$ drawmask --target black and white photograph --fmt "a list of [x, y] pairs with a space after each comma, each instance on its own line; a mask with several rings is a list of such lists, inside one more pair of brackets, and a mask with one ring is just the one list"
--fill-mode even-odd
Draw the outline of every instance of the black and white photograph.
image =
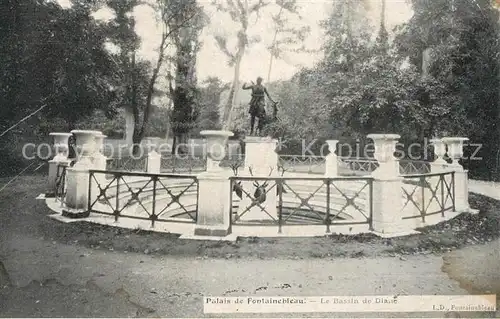
[[0, 0], [0, 318], [500, 318], [500, 169], [500, 0]]

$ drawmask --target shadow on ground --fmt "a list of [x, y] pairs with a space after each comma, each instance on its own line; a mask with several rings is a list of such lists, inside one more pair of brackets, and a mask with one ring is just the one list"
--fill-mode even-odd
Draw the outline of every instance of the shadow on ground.
[[88, 317], [143, 317], [155, 315], [153, 309], [145, 308], [130, 301], [130, 295], [123, 289], [118, 289], [115, 293], [111, 294], [104, 292], [92, 281], [87, 282], [85, 286], [71, 285], [64, 285], [53, 279], [49, 279], [42, 282], [33, 281], [25, 287], [16, 288], [18, 287], [5, 286], [0, 289], [0, 317], [24, 317], [28, 315], [31, 317], [73, 317], [77, 314], [84, 314]]

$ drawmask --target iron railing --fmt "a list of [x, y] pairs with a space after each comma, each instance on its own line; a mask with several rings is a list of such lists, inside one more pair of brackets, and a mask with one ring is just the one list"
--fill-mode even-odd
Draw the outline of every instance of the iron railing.
[[[231, 220], [233, 225], [277, 225], [280, 234], [284, 225], [326, 225], [326, 232], [330, 232], [330, 225], [346, 225], [367, 224], [372, 230], [372, 203], [373, 185], [372, 178], [368, 177], [305, 178], [267, 177], [245, 177], [233, 176], [231, 180]], [[239, 201], [235, 197], [239, 197]]]
[[316, 173], [320, 174], [325, 172], [325, 157], [321, 156], [303, 155], [279, 155], [279, 165], [287, 171], [293, 172]]
[[404, 176], [402, 191], [405, 198], [405, 202], [402, 211], [404, 216], [401, 218], [406, 219], [421, 218], [424, 223], [426, 216], [440, 214], [444, 217], [446, 211], [455, 211], [455, 172], [445, 172], [443, 173], [425, 174]]
[[167, 155], [169, 156], [162, 155], [160, 169], [162, 173], [186, 173], [190, 174], [196, 172], [201, 172], [206, 171], [206, 167], [207, 163], [206, 158], [202, 157], [195, 157], [191, 155]]
[[66, 197], [66, 174], [68, 165], [66, 164], [58, 164], [57, 169], [55, 187], [55, 193], [54, 191], [56, 201], [60, 201], [62, 206], [64, 202]]
[[431, 173], [431, 169], [430, 162], [423, 161], [409, 160], [400, 160], [399, 162], [399, 166], [400, 174], [403, 175], [425, 174], [427, 174]]
[[354, 158], [338, 157], [339, 168], [339, 172], [341, 172], [343, 168], [349, 171], [359, 173], [366, 175], [370, 174], [379, 167], [378, 163], [375, 159], [371, 158]]
[[141, 172], [147, 172], [147, 156], [142, 156], [138, 158], [133, 157], [129, 157], [109, 158], [107, 160], [107, 170], [118, 171]]
[[195, 223], [197, 219], [198, 205], [198, 182], [196, 176], [184, 175], [136, 173], [132, 172], [89, 170], [89, 177], [88, 212], [114, 216], [116, 222], [120, 217], [144, 220], [150, 220], [153, 228], [156, 222], [180, 222]]

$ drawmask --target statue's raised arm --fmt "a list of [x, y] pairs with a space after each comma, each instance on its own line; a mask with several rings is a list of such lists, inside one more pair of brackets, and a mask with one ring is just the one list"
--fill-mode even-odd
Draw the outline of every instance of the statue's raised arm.
[[253, 87], [253, 82], [252, 85], [247, 85], [247, 83], [244, 83], [242, 87], [243, 91], [244, 90], [252, 89]]

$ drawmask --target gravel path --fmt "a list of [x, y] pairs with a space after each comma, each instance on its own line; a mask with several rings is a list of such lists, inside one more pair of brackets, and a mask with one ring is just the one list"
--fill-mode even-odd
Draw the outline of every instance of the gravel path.
[[[276, 260], [245, 259], [241, 260], [177, 258], [99, 251], [73, 246], [30, 239], [23, 237], [13, 237], [3, 254], [9, 256], [4, 263], [15, 287], [25, 287], [35, 280], [39, 282], [48, 281], [69, 295], [79, 289], [92, 289], [103, 296], [110, 296], [109, 301], [93, 307], [93, 313], [82, 308], [76, 313], [70, 312], [71, 308], [54, 310], [53, 315], [84, 316], [95, 313], [97, 307], [101, 306], [104, 311], [107, 306], [127, 305], [129, 315], [138, 312], [143, 316], [182, 317], [202, 317], [202, 296], [244, 296], [249, 295], [266, 296], [370, 295], [417, 294], [467, 294], [467, 290], [460, 288], [459, 283], [451, 279], [441, 270], [443, 258], [436, 256], [414, 256], [407, 258], [362, 258], [358, 259]], [[23, 304], [30, 305], [29, 309], [38, 309], [36, 314], [43, 316], [45, 303], [53, 300], [49, 294], [51, 290], [50, 284], [45, 290], [38, 287], [32, 299], [22, 299]], [[9, 288], [9, 294], [4, 295], [8, 303], [0, 315], [31, 316], [35, 313], [26, 313], [24, 309], [12, 309], [15, 304]], [[476, 278], [485, 276], [474, 266], [473, 270]], [[76, 303], [91, 299], [79, 297], [72, 301]], [[357, 316], [374, 316], [382, 314], [350, 314]], [[414, 316], [436, 316], [422, 313]], [[329, 317], [341, 314], [322, 314]], [[122, 309], [117, 314], [123, 314], [126, 309]], [[110, 315], [108, 310], [101, 315]], [[63, 303], [72, 302], [70, 298]], [[392, 314], [397, 317], [403, 314]]]

